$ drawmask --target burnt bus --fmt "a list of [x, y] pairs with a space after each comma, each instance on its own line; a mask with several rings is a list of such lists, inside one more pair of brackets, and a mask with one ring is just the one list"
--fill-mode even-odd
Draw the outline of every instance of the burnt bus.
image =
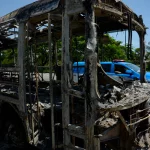
[[[44, 0], [42, 1], [37, 1], [14, 11], [0, 18], [0, 115], [0, 149], [15, 148], [26, 149], [32, 145], [41, 149], [47, 148], [56, 149], [76, 149], [99, 150], [116, 149], [121, 150], [147, 148], [149, 147], [149, 95], [150, 91], [149, 84], [145, 83], [144, 74], [145, 76], [145, 64], [144, 57], [145, 53], [144, 40], [146, 29], [141, 16], [138, 16], [127, 6], [123, 2], [114, 0], [97, 0], [93, 1], [89, 0]], [[131, 49], [132, 31], [136, 31], [139, 35], [139, 43], [141, 56], [140, 59], [140, 81], [125, 82], [116, 80], [107, 75], [99, 62], [97, 47], [97, 41], [102, 41], [104, 33], [113, 32], [116, 31], [128, 31], [129, 39], [129, 53]], [[74, 54], [72, 45], [74, 37], [83, 36], [86, 40], [84, 50], [85, 72], [81, 82], [73, 83], [73, 64], [75, 60], [72, 59]]]

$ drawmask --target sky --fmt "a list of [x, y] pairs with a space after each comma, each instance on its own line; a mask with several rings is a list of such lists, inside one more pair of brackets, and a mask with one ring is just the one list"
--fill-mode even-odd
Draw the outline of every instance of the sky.
[[[149, 12], [150, 6], [150, 0], [122, 0], [125, 4], [129, 6], [137, 15], [142, 15], [143, 17], [144, 25], [145, 23], [146, 27], [150, 28], [150, 10]], [[0, 16], [2, 16], [12, 11], [25, 5], [33, 2], [37, 0], [0, 0], [1, 1], [0, 10]], [[123, 42], [124, 44], [125, 40], [125, 33], [123, 32], [120, 32], [111, 34], [116, 40], [119, 40]], [[139, 38], [136, 32], [133, 32], [133, 39], [132, 41], [134, 49], [139, 47]], [[145, 37], [145, 43], [148, 44], [146, 43], [150, 42], [150, 29], [147, 29], [147, 33]]]

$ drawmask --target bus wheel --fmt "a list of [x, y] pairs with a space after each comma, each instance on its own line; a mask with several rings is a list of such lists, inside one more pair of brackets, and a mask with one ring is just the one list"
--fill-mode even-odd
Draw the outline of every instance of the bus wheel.
[[24, 134], [22, 132], [16, 124], [11, 122], [12, 121], [7, 120], [9, 121], [5, 122], [5, 126], [4, 141], [5, 141], [10, 144], [12, 144], [20, 146], [24, 144], [24, 139], [22, 134]]

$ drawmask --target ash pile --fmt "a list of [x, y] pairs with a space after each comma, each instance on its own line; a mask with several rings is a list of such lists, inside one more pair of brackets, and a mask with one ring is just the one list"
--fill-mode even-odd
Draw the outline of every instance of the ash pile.
[[108, 135], [107, 135], [109, 130], [110, 133], [115, 133], [119, 135], [120, 134], [119, 132], [121, 128], [122, 130], [122, 123], [124, 124], [126, 128], [130, 133], [134, 133], [135, 138], [132, 143], [141, 149], [145, 150], [150, 148], [150, 95], [150, 84], [148, 83], [141, 83], [138, 81], [133, 81], [130, 85], [121, 87], [117, 86], [110, 87], [112, 86], [109, 85], [105, 86], [101, 86], [100, 93], [101, 91], [101, 96], [98, 102], [98, 110], [100, 109], [102, 111], [98, 111], [97, 115], [98, 115], [98, 120], [95, 121], [95, 125], [96, 133], [100, 133], [101, 135], [101, 141], [105, 141]]
[[116, 109], [114, 108], [123, 109], [123, 106], [125, 110], [126, 109], [135, 106], [149, 99], [150, 95], [150, 84], [148, 83], [141, 83], [138, 81], [133, 81], [132, 84], [128, 85], [129, 86], [118, 87], [116, 86], [110, 87], [110, 85], [103, 87], [105, 86], [101, 86], [100, 88], [101, 96], [99, 100], [99, 107], [106, 109]]

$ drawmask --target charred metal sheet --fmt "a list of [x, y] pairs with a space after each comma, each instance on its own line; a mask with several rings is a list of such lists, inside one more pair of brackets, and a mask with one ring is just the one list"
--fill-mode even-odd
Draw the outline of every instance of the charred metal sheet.
[[70, 0], [70, 2], [67, 8], [67, 12], [69, 15], [82, 12], [84, 9], [83, 5], [82, 0]]
[[126, 23], [127, 21], [127, 16], [125, 15], [128, 11], [129, 12], [131, 13], [133, 18], [132, 17], [133, 29], [134, 31], [135, 29], [140, 31], [145, 30], [144, 27], [145, 29], [145, 25], [143, 24], [141, 24], [140, 19], [140, 17], [139, 17], [127, 6], [122, 2], [121, 1], [117, 2], [114, 1], [116, 0], [110, 1], [105, 0], [107, 1], [103, 2], [99, 2], [95, 3], [94, 7], [97, 8], [101, 9], [104, 13], [105, 11], [105, 14], [112, 14], [115, 20], [117, 19], [123, 26], [123, 24], [126, 26], [128, 26], [127, 24], [125, 25], [125, 21]]
[[8, 14], [3, 17], [0, 18], [0, 24], [2, 23], [10, 20], [13, 19], [17, 20], [17, 22], [25, 21], [29, 19], [31, 17], [37, 16], [48, 12], [53, 10], [57, 8], [59, 4], [60, 0], [45, 0], [43, 1], [37, 1], [33, 3], [21, 8], [14, 11]]
[[19, 68], [14, 67], [10, 68], [12, 67], [7, 68], [9, 67], [6, 68], [4, 67], [0, 67], [0, 72], [19, 72]]
[[126, 129], [129, 133], [130, 135], [131, 133], [131, 131], [129, 127], [128, 127], [126, 122], [124, 118], [120, 112], [118, 110], [117, 113], [119, 117]]
[[123, 82], [119, 81], [118, 81], [114, 78], [111, 77], [106, 74], [102, 67], [99, 63], [97, 63], [98, 69], [98, 84], [101, 85], [108, 85], [106, 84], [115, 85], [122, 86], [123, 84]]
[[68, 133], [69, 131], [71, 135], [77, 137], [82, 138], [80, 139], [85, 139], [85, 132], [83, 127], [70, 124], [68, 126]]
[[10, 102], [8, 103], [19, 105], [19, 100], [17, 99], [15, 99], [11, 97], [0, 95], [0, 100], [6, 102]]
[[71, 95], [79, 98], [84, 99], [85, 95], [85, 93], [75, 90], [71, 89], [69, 90], [68, 91], [69, 95]]
[[120, 124], [119, 123], [117, 124], [113, 127], [108, 129], [103, 132], [101, 138], [100, 136], [100, 141], [103, 142], [117, 138], [120, 136]]

